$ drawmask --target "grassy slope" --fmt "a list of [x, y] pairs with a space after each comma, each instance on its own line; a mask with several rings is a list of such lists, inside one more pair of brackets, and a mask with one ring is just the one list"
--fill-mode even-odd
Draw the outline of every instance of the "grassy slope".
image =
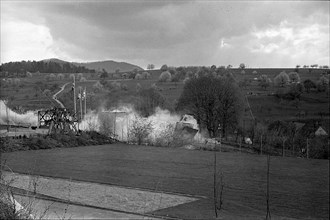
[[[183, 218], [208, 218], [214, 216], [212, 200], [213, 192], [213, 152], [201, 151], [190, 151], [181, 149], [158, 148], [118, 144], [111, 145], [32, 151], [7, 153], [2, 156], [7, 161], [7, 165], [16, 172], [31, 173], [49, 176], [67, 178], [136, 187], [199, 195], [209, 197], [192, 203], [157, 211], [156, 214], [168, 215]], [[270, 171], [270, 206], [272, 217], [281, 216], [297, 218], [329, 218], [329, 160], [310, 160], [291, 158], [272, 157]], [[229, 218], [240, 218], [248, 216], [253, 219], [257, 218], [261, 219], [265, 216], [266, 206], [265, 198], [266, 180], [266, 157], [262, 156], [233, 153], [218, 153], [218, 169], [223, 172], [225, 180], [223, 214]]]
[[[307, 112], [307, 117], [315, 118], [319, 118], [318, 112], [328, 112], [328, 98], [325, 93], [319, 93], [313, 92], [309, 94], [304, 93], [299, 108], [295, 107], [292, 102], [279, 103], [279, 100], [271, 96], [266, 95], [275, 92], [276, 88], [272, 87], [265, 91], [259, 87], [257, 82], [252, 82], [252, 84], [242, 91], [246, 93], [250, 92], [264, 94], [265, 95], [253, 95], [248, 97], [253, 113], [258, 119], [263, 120], [270, 118], [275, 119], [294, 119], [299, 111], [303, 111]], [[88, 96], [87, 102], [88, 108], [96, 109], [100, 107], [120, 106], [123, 103], [131, 103], [135, 100], [136, 92], [136, 87], [138, 83], [144, 88], [148, 88], [155, 83], [160, 88], [161, 92], [167, 99], [170, 108], [173, 108], [183, 89], [183, 82], [173, 83], [160, 83], [158, 80], [161, 70], [151, 70], [151, 79], [145, 80], [117, 80], [120, 82], [127, 85], [128, 91], [121, 90], [114, 92], [109, 92], [105, 91], [96, 93], [92, 96]], [[40, 80], [47, 84], [52, 84], [57, 83], [59, 86], [67, 82], [71, 81], [68, 77], [61, 81], [45, 81], [43, 76], [34, 76], [31, 78], [22, 79], [24, 86], [16, 91], [10, 87], [4, 88], [0, 88], [0, 98], [10, 96], [14, 97], [14, 101], [9, 105], [14, 106], [20, 105], [27, 109], [40, 108], [42, 107], [47, 108], [54, 106], [54, 102], [42, 95], [37, 98], [35, 96], [36, 91], [32, 88], [36, 82]], [[239, 69], [232, 69], [235, 78], [239, 81], [246, 77], [252, 79], [262, 74], [266, 74], [272, 78], [282, 71], [290, 72], [295, 69], [290, 69], [272, 68], [274, 69], [245, 69], [245, 75], [241, 74]], [[323, 70], [315, 69], [311, 73], [305, 69], [300, 69], [299, 73], [302, 81], [306, 79], [317, 81], [320, 75]], [[93, 89], [93, 85], [98, 79], [96, 75], [85, 74], [88, 82], [77, 82], [77, 87], [87, 87], [88, 95]], [[67, 99], [64, 103], [70, 108], [73, 106], [71, 97], [68, 92], [72, 86], [67, 86], [63, 93], [59, 96], [60, 100]], [[257, 75], [251, 74], [255, 70], [259, 73]], [[26, 95], [30, 96], [27, 99]]]

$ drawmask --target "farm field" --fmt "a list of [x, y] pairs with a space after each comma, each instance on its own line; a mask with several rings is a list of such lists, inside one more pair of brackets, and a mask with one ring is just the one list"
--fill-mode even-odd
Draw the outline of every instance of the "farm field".
[[[205, 151], [191, 151], [183, 149], [161, 148], [120, 144], [85, 147], [7, 153], [3, 154], [3, 159], [14, 172], [21, 173], [100, 183], [123, 187], [130, 187], [160, 192], [191, 196], [200, 198], [196, 201], [154, 211], [150, 214], [188, 219], [213, 218], [214, 214], [213, 207], [213, 152]], [[291, 158], [271, 157], [270, 174], [270, 210], [273, 218], [285, 218], [329, 219], [329, 160], [309, 160], [298, 158]], [[217, 152], [217, 169], [221, 171], [224, 177], [223, 206], [220, 216], [226, 219], [240, 218], [263, 219], [266, 213], [266, 156]]]

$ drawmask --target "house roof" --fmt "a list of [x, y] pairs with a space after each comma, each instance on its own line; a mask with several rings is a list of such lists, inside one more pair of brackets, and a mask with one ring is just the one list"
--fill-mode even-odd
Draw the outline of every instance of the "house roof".
[[328, 135], [328, 134], [320, 125], [316, 131], [315, 130], [315, 135], [318, 136], [324, 135]]

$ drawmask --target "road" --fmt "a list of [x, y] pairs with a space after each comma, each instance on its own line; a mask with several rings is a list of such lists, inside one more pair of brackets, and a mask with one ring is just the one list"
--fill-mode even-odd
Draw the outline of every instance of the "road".
[[57, 95], [62, 92], [65, 88], [66, 85], [70, 83], [64, 83], [66, 84], [62, 85], [60, 90], [52, 96], [53, 100], [54, 100], [62, 107], [60, 108], [64, 108], [66, 107], [62, 104], [64, 103], [62, 103], [57, 99]]

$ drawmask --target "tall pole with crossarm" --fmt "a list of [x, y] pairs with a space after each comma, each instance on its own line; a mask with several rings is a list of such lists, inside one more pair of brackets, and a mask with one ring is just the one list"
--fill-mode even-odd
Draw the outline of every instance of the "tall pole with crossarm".
[[73, 93], [74, 107], [74, 114], [76, 118], [76, 112], [77, 114], [76, 109], [76, 96], [75, 85], [76, 87], [75, 82], [75, 76], [73, 73]]

